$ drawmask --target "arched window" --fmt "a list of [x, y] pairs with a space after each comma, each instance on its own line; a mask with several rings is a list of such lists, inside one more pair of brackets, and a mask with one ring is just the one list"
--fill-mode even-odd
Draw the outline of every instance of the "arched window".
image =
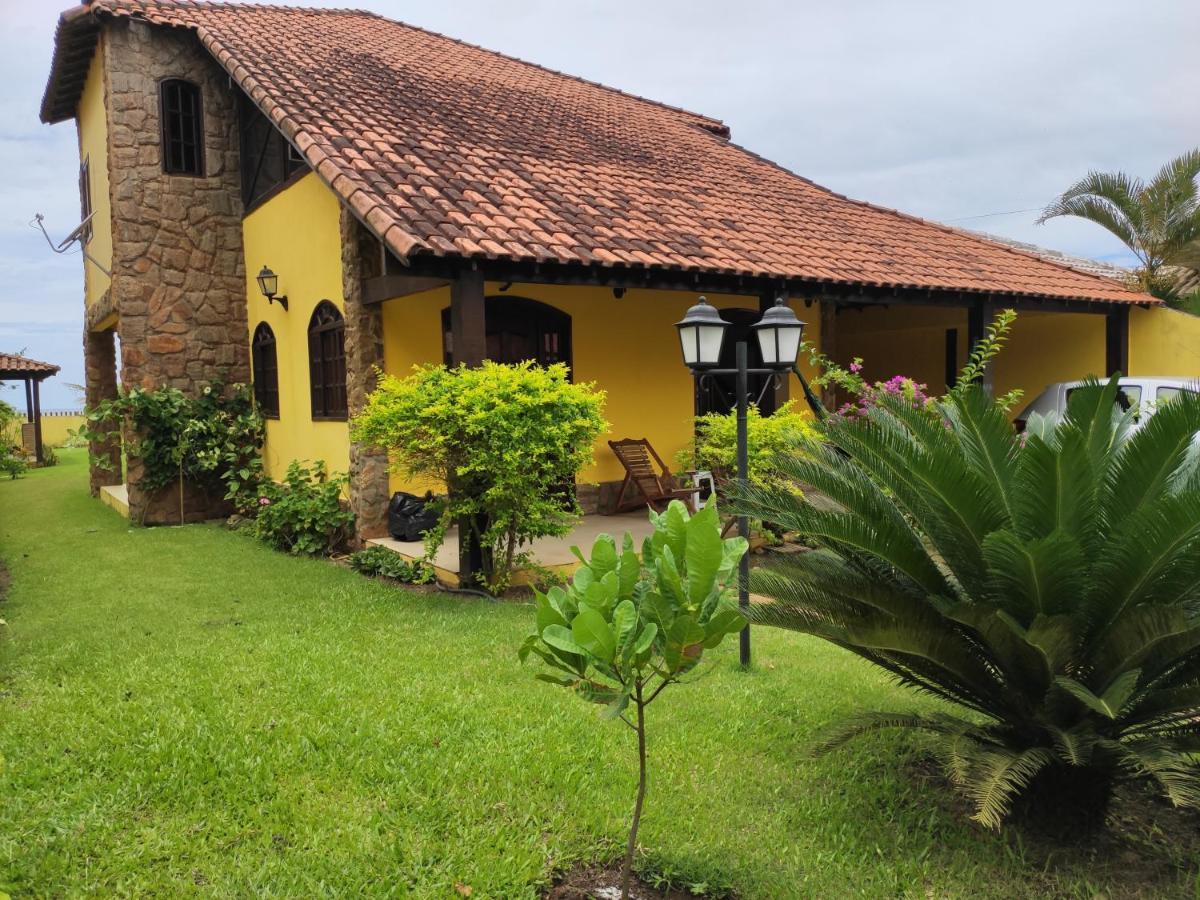
[[309, 347], [312, 419], [317, 420], [346, 420], [348, 416], [346, 385], [346, 366], [344, 344], [345, 323], [341, 314], [334, 305], [323, 299], [316, 308], [309, 323]]
[[252, 342], [252, 356], [254, 395], [259, 412], [267, 418], [279, 418], [279, 402], [278, 369], [276, 339], [272, 329], [264, 322], [256, 327]]
[[195, 83], [179, 79], [167, 79], [160, 83], [160, 111], [163, 169], [165, 173], [176, 175], [202, 176], [204, 172], [204, 151], [201, 90]]

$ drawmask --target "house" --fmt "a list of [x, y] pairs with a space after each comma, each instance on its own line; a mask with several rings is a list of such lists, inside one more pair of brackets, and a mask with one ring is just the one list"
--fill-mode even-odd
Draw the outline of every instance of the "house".
[[[383, 455], [350, 442], [347, 420], [372, 388], [375, 367], [401, 374], [417, 363], [536, 360], [568, 362], [575, 378], [606, 389], [610, 437], [648, 437], [666, 458], [690, 440], [693, 413], [718, 401], [697, 390], [680, 360], [672, 326], [702, 292], [742, 332], [775, 297], [784, 297], [808, 324], [808, 338], [841, 360], [860, 355], [940, 385], [1001, 306], [1025, 310], [1010, 352], [993, 372], [997, 387], [1036, 390], [1050, 380], [1165, 363], [1130, 337], [1157, 329], [1158, 301], [1119, 284], [973, 235], [835, 194], [738, 146], [723, 123], [363, 12], [146, 0], [92, 0], [61, 15], [41, 116], [48, 123], [74, 119], [79, 131], [81, 196], [90, 231], [85, 269], [87, 397], [90, 404], [115, 393], [119, 363], [122, 383], [190, 388], [209, 379], [250, 380], [268, 421], [265, 457], [275, 475], [293, 458], [320, 459], [351, 473], [350, 499], [363, 537], [381, 533], [391, 482]], [[133, 458], [127, 474], [129, 508], [135, 520], [177, 520], [178, 499], [145, 496]], [[589, 506], [599, 506], [621, 471], [603, 443], [580, 480]], [[92, 471], [93, 491], [120, 477], [99, 466]], [[205, 497], [187, 497], [190, 516], [207, 514]]]

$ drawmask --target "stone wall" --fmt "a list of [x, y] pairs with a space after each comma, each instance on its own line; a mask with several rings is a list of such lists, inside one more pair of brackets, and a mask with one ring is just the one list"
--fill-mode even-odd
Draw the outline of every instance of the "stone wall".
[[[102, 401], [116, 399], [117, 393], [116, 349], [113, 330], [100, 331], [84, 330], [85, 402], [88, 409], [93, 408]], [[89, 455], [102, 463], [91, 462], [89, 472], [89, 485], [92, 496], [98, 496], [102, 486], [114, 484], [120, 484], [122, 480], [120, 440], [114, 438], [109, 440], [89, 441]], [[114, 431], [119, 423], [109, 423], [107, 427]]]
[[[122, 351], [121, 380], [127, 386], [173, 386], [190, 393], [209, 380], [250, 381], [247, 334], [236, 98], [227, 76], [191, 34], [120, 19], [107, 25], [104, 41], [109, 173], [113, 218], [113, 305], [118, 315]], [[203, 109], [205, 177], [164, 175], [161, 155], [158, 85], [164, 78], [183, 78], [201, 86]], [[131, 520], [150, 523], [179, 521], [179, 496], [149, 497], [138, 489], [139, 462], [127, 461]], [[221, 513], [223, 501], [185, 490], [185, 519], [194, 520]]]
[[[380, 273], [381, 261], [380, 244], [342, 204], [341, 209], [341, 235], [344, 309], [346, 325], [345, 340], [348, 408], [351, 418], [361, 411], [369, 394], [376, 385], [376, 371], [384, 365], [382, 309], [380, 305], [367, 306], [362, 303], [364, 279]], [[386, 517], [389, 498], [388, 460], [386, 452], [351, 441], [350, 449], [350, 506], [355, 515], [355, 530], [357, 541], [387, 535]]]

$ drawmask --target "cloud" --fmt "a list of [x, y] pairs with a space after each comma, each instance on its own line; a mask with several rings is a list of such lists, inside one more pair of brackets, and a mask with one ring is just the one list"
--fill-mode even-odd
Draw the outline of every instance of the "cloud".
[[[1040, 207], [1091, 167], [1147, 175], [1200, 140], [1200, 104], [1193, 102], [1200, 79], [1200, 5], [1191, 0], [1169, 0], [1132, 6], [1125, 0], [1024, 0], [987, 4], [940, 0], [816, 2], [636, 0], [524, 0], [427, 4], [359, 0], [299, 5], [355, 5], [629, 91], [725, 119], [738, 143], [839, 192], [919, 215], [1083, 255], [1129, 262], [1120, 244], [1096, 226], [1061, 220], [1036, 227], [1036, 214], [989, 215]], [[47, 394], [63, 405], [74, 399], [55, 383], [81, 380], [82, 276], [78, 255], [54, 256], [27, 223], [38, 210], [58, 237], [78, 219], [75, 133], [70, 124], [42, 127], [35, 118], [49, 62], [55, 14], [49, 5], [0, 0], [6, 28], [0, 39], [0, 67], [7, 90], [0, 97], [0, 169], [7, 173], [0, 212], [0, 347], [26, 333], [31, 349], [64, 366], [64, 375], [47, 382]]]

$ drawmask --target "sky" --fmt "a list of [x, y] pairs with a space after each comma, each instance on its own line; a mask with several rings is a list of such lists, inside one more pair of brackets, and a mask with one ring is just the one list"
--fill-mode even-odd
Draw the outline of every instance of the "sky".
[[[1038, 209], [1090, 169], [1119, 170], [1149, 178], [1165, 161], [1200, 144], [1200, 2], [1196, 0], [1008, 0], [1002, 3], [955, 0], [744, 0], [734, 3], [699, 0], [464, 0], [440, 3], [379, 0], [299, 1], [296, 5], [357, 6], [628, 91], [722, 119], [741, 145], [840, 193], [919, 216], [1119, 264], [1131, 264], [1132, 256], [1100, 227], [1070, 219], [1035, 225]], [[73, 123], [44, 126], [36, 118], [48, 71], [58, 5], [51, 0], [0, 0], [5, 26], [0, 40], [0, 171], [7, 175], [0, 187], [0, 352], [19, 352], [63, 366], [60, 375], [44, 383], [44, 408], [75, 408], [81, 400], [68, 385], [82, 383], [83, 274], [80, 254], [55, 255], [29, 223], [38, 211], [57, 240], [78, 223], [77, 146]], [[0, 395], [19, 404], [17, 391]]]

